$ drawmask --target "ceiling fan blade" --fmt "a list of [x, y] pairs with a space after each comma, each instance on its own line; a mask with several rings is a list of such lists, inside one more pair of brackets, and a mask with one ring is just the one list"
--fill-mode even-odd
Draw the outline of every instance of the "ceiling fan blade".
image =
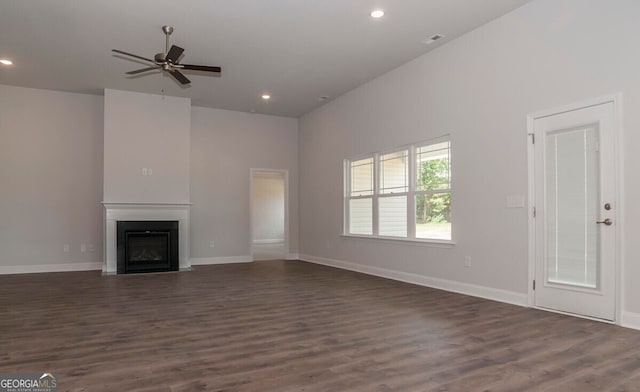
[[189, 84], [191, 83], [189, 79], [185, 77], [182, 73], [177, 70], [170, 70], [169, 73], [178, 81], [182, 84], [184, 85]]
[[150, 59], [146, 58], [133, 54], [118, 50], [114, 49], [112, 49], [113, 52], [124, 55], [132, 57], [143, 60], [154, 63], [154, 61]]
[[221, 67], [213, 66], [191, 65], [193, 64], [180, 64], [181, 68], [185, 70], [191, 70], [208, 72], [221, 73]]
[[177, 63], [179, 58], [182, 54], [184, 51], [184, 49], [179, 47], [175, 45], [172, 45], [165, 59], [172, 62], [173, 63]]
[[146, 67], [148, 68], [144, 68], [132, 71], [126, 72], [126, 74], [130, 75], [134, 75], [146, 72], [153, 70], [157, 70], [160, 68], [158, 67]]

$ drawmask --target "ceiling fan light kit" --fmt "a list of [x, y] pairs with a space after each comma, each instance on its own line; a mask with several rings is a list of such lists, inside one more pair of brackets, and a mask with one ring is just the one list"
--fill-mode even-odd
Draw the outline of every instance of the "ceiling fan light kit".
[[125, 73], [128, 75], [135, 75], [155, 70], [159, 70], [167, 72], [182, 85], [187, 85], [192, 82], [179, 70], [188, 70], [207, 72], [220, 76], [221, 72], [221, 68], [216, 66], [208, 66], [188, 64], [180, 64], [179, 60], [183, 53], [184, 49], [175, 45], [169, 46], [169, 37], [174, 31], [173, 26], [163, 26], [162, 30], [165, 35], [165, 52], [156, 54], [153, 59], [147, 58], [112, 48], [113, 52], [148, 62], [154, 65]]

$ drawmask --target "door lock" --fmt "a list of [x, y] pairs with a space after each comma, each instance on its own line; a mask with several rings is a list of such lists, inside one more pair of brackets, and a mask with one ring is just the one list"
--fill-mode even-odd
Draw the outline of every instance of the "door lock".
[[604, 206], [604, 209], [608, 211], [608, 210], [612, 210], [610, 209], [612, 208], [610, 203], [606, 203]]
[[604, 224], [608, 226], [610, 226], [614, 223], [613, 222], [611, 219], [607, 218], [602, 221], [595, 222], [598, 224]]

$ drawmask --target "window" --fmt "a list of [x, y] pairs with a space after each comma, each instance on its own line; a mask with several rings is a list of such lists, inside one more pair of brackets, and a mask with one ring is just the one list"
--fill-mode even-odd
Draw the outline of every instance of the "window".
[[349, 167], [350, 171], [349, 182], [348, 202], [349, 208], [349, 233], [363, 235], [373, 235], [373, 211], [374, 177], [374, 158], [371, 157], [355, 161], [351, 161]]
[[409, 185], [409, 176], [408, 172], [409, 168], [409, 150], [403, 150], [379, 156], [380, 176], [380, 189], [378, 201], [378, 217], [379, 229], [378, 231], [380, 236], [402, 237], [407, 237], [407, 204]]
[[415, 206], [415, 237], [421, 239], [432, 239], [451, 240], [451, 206], [450, 165], [450, 141], [425, 145], [416, 147], [415, 158], [416, 175]]
[[420, 143], [382, 153], [377, 153], [361, 158], [345, 161], [345, 234], [385, 238], [451, 241], [451, 187], [450, 140], [446, 137], [433, 141]]

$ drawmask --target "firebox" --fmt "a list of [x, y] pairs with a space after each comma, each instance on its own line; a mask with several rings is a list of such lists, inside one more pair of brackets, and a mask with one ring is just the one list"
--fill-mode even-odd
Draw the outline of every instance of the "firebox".
[[117, 274], [169, 271], [175, 271], [179, 270], [178, 235], [178, 221], [117, 221]]

